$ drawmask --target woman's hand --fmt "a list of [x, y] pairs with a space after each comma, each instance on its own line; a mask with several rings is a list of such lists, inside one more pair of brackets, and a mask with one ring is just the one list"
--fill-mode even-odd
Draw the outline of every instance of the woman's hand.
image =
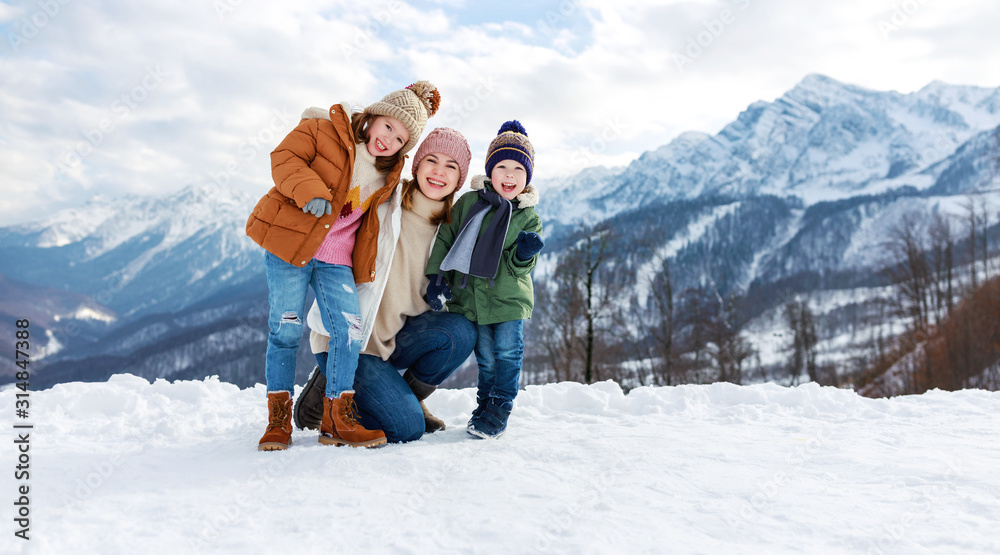
[[427, 287], [426, 292], [426, 300], [432, 310], [439, 311], [443, 309], [445, 302], [452, 299], [452, 293], [443, 275], [439, 274], [429, 276], [430, 282]]

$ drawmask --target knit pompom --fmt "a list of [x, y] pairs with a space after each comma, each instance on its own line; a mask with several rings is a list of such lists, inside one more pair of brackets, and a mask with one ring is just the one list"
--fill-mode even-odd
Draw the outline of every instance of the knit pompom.
[[512, 132], [520, 134], [526, 136], [528, 135], [521, 123], [516, 120], [510, 120], [503, 124], [498, 132], [498, 136], [499, 135], [505, 132]]
[[412, 91], [420, 100], [424, 105], [427, 111], [428, 117], [435, 115], [440, 105], [441, 100], [440, 95], [436, 87], [431, 83], [422, 79], [410, 85], [406, 88]]

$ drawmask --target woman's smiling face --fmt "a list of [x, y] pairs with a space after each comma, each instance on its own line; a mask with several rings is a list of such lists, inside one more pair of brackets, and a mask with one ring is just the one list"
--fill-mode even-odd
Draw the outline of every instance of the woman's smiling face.
[[429, 153], [421, 160], [417, 168], [416, 175], [417, 183], [421, 192], [429, 199], [439, 201], [443, 199], [457, 188], [460, 175], [460, 167], [457, 161], [443, 153]]

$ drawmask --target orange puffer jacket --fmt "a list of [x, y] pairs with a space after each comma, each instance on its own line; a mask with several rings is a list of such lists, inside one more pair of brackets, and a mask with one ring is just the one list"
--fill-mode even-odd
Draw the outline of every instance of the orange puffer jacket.
[[[311, 117], [302, 120], [271, 154], [272, 175], [275, 185], [257, 204], [247, 222], [246, 234], [265, 249], [286, 262], [301, 267], [311, 260], [326, 236], [331, 226], [339, 217], [350, 188], [356, 148], [365, 148], [363, 144], [356, 144], [351, 126], [351, 110], [347, 104], [338, 104], [330, 108], [328, 117]], [[370, 208], [363, 217], [357, 233], [353, 256], [353, 268], [356, 284], [374, 281], [379, 221]], [[370, 206], [374, 208], [387, 200], [397, 185], [405, 162], [405, 157], [386, 176], [385, 185], [374, 194]], [[302, 210], [303, 206], [316, 197], [331, 201], [332, 213], [318, 218]], [[308, 109], [303, 117], [313, 114]]]

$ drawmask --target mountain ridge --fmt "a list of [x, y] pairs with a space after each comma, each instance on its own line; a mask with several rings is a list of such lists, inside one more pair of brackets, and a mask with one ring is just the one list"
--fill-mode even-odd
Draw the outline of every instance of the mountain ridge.
[[[546, 248], [534, 275], [539, 281], [550, 276], [560, 254], [571, 245], [579, 225], [611, 224], [624, 240], [611, 258], [634, 293], [646, 290], [639, 284], [658, 268], [648, 253], [671, 258], [677, 292], [709, 282], [721, 293], [772, 290], [797, 281], [802, 288], [871, 286], [881, 268], [884, 236], [907, 211], [961, 215], [961, 196], [993, 186], [995, 175], [993, 158], [1000, 129], [1000, 90], [932, 83], [913, 93], [873, 91], [811, 74], [774, 102], [755, 101], [717, 134], [687, 131], [621, 168], [589, 167], [570, 178], [539, 180], [544, 199], [538, 208], [545, 225]], [[266, 302], [261, 248], [244, 235], [244, 224], [258, 196], [250, 192], [204, 184], [159, 197], [92, 198], [88, 203], [35, 222], [0, 228], [0, 275], [38, 287], [36, 297], [67, 291], [113, 315], [114, 323], [94, 323], [51, 359], [61, 375], [82, 379], [74, 363], [101, 377], [126, 369], [148, 377], [208, 375], [222, 364], [228, 377], [247, 385], [259, 372], [260, 331], [267, 329], [259, 314]], [[754, 299], [758, 312], [779, 297], [771, 294]], [[254, 355], [233, 354], [233, 349], [253, 351]], [[232, 360], [221, 361], [218, 353], [230, 353]], [[244, 325], [252, 318], [256, 330]]]
[[755, 101], [715, 135], [686, 131], [662, 147], [642, 154], [622, 171], [604, 177], [609, 180], [600, 188], [573, 185], [574, 177], [558, 193], [575, 197], [573, 211], [543, 203], [539, 208], [545, 220], [564, 225], [603, 219], [655, 198], [674, 199], [719, 194], [737, 197], [758, 194], [799, 196], [806, 204], [889, 190], [909, 184], [923, 191], [939, 181], [940, 169], [948, 165], [947, 159], [969, 140], [1000, 125], [1000, 89], [932, 83], [912, 93], [882, 92], [844, 84], [826, 76], [811, 74], [773, 102]]

